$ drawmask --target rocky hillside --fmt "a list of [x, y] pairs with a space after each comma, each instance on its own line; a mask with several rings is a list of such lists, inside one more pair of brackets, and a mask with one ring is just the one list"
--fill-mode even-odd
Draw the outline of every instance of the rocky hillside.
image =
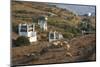
[[[78, 16], [68, 10], [56, 7], [56, 5], [51, 5], [48, 3], [35, 2], [19, 1], [15, 1], [13, 0], [11, 5], [12, 5], [11, 9], [12, 27], [12, 45], [15, 45], [13, 39], [15, 40], [19, 37], [18, 30], [18, 24], [21, 23], [36, 23], [36, 29], [38, 40], [37, 42], [33, 43], [30, 44], [32, 45], [22, 46], [23, 44], [21, 46], [13, 47], [11, 48], [12, 52], [12, 57], [11, 55], [12, 60], [12, 64], [14, 65], [19, 64], [36, 64], [53, 63], [71, 62], [84, 61], [95, 61], [96, 59], [96, 42], [95, 33], [90, 34], [86, 35], [82, 35], [80, 31], [79, 25], [81, 21], [85, 18], [88, 18], [90, 22], [90, 23], [93, 27], [93, 29], [96, 29], [95, 25], [96, 27], [95, 17]], [[59, 32], [63, 35], [64, 39], [64, 40], [59, 41], [61, 42], [66, 41], [70, 45], [70, 49], [68, 50], [65, 49], [65, 47], [59, 46], [56, 47], [51, 44], [53, 43], [48, 42], [48, 32], [51, 30], [55, 30]], [[43, 16], [48, 16], [47, 24], [48, 28], [48, 31], [43, 32], [43, 31], [41, 32], [39, 27], [37, 26], [38, 18], [38, 17], [42, 15]], [[65, 45], [67, 45], [66, 43]]]
[[29, 23], [30, 22], [31, 24], [33, 16], [35, 18], [34, 21], [37, 22], [37, 17], [42, 16], [40, 15], [44, 15], [48, 16], [49, 20], [48, 19], [48, 23], [52, 23], [51, 20], [55, 21], [55, 19], [57, 23], [62, 22], [62, 23], [71, 24], [71, 25], [74, 24], [75, 25], [76, 23], [77, 25], [80, 20], [80, 18], [73, 13], [67, 10], [59, 8], [54, 5], [50, 5], [47, 3], [32, 2], [28, 2], [18, 1], [13, 1], [12, 4], [13, 5], [12, 8], [12, 22], [15, 23], [19, 23], [28, 22]]
[[[42, 64], [51, 63], [55, 63], [70, 62], [74, 62], [89, 61], [95, 61], [96, 59], [96, 44], [95, 35], [93, 34], [89, 35], [87, 35], [74, 38], [69, 41], [70, 48], [68, 49], [70, 50], [65, 50], [64, 47], [61, 47], [57, 48], [51, 47], [51, 46], [50, 43], [46, 42], [40, 43], [39, 42], [33, 45], [28, 46], [18, 47], [12, 49], [12, 54], [13, 54], [12, 56], [13, 60], [12, 60], [14, 65], [24, 64], [25, 66], [26, 62], [28, 64]], [[36, 58], [35, 55], [29, 56], [28, 55], [28, 54], [36, 54]], [[70, 54], [73, 56], [68, 55]], [[48, 46], [49, 44], [50, 46]]]
[[65, 9], [59, 8], [54, 5], [51, 5], [47, 3], [34, 2], [16, 1], [12, 1], [12, 11], [11, 9], [12, 15], [12, 23], [13, 31], [16, 32], [16, 28], [19, 23], [33, 23], [31, 22], [37, 23], [38, 21], [38, 17], [41, 16], [48, 16], [47, 25], [48, 23], [48, 31], [51, 30], [55, 30], [59, 32], [63, 32], [61, 33], [65, 36], [64, 37], [70, 38], [79, 33], [79, 29], [77, 27], [80, 21], [81, 21], [79, 16], [77, 16], [73, 13]]

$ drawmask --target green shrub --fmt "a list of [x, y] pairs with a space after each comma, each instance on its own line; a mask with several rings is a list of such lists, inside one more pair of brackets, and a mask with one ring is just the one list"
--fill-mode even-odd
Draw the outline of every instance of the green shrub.
[[94, 31], [95, 30], [92, 25], [92, 24], [89, 18], [85, 18], [80, 22], [79, 26], [80, 30], [90, 31]]
[[29, 39], [27, 37], [21, 36], [17, 38], [16, 42], [16, 46], [25, 46], [30, 44]]
[[68, 38], [69, 39], [73, 37], [74, 35], [74, 34], [67, 32], [66, 32], [63, 34], [64, 38]]
[[72, 27], [68, 26], [66, 30], [65, 28], [65, 32], [75, 34], [73, 35], [77, 35], [81, 33], [79, 28]]

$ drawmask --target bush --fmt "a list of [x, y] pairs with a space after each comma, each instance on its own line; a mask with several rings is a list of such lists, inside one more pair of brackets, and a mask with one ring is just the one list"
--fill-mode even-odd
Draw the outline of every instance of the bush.
[[25, 46], [30, 44], [29, 39], [27, 37], [21, 36], [17, 38], [16, 42], [16, 46]]
[[63, 34], [64, 38], [68, 38], [69, 39], [73, 37], [75, 35], [69, 32], [66, 32]]
[[71, 27], [69, 25], [69, 28], [68, 26], [66, 30], [65, 28], [65, 35], [64, 33], [65, 37], [71, 38], [69, 37], [71, 37], [79, 35], [81, 32], [79, 28]]

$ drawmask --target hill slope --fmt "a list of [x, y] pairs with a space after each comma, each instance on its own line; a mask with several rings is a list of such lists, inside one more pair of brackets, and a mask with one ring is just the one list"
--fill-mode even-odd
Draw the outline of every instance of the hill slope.
[[34, 60], [33, 56], [31, 57], [32, 56], [28, 57], [25, 57], [26, 54], [28, 54], [36, 52], [42, 52], [40, 51], [46, 47], [47, 49], [47, 44], [49, 44], [48, 42], [43, 44], [42, 43], [38, 45], [37, 43], [37, 45], [33, 45], [21, 47], [14, 48], [12, 49], [13, 53], [12, 51], [13, 57], [12, 55], [13, 59], [13, 63], [16, 64], [27, 64], [25, 63], [30, 64], [41, 64], [52, 63], [56, 63], [69, 62], [73, 62], [88, 61], [95, 61], [96, 59], [95, 60], [96, 56], [96, 51], [95, 53], [96, 49], [96, 44], [94, 43], [96, 43], [95, 39], [95, 35], [94, 34], [83, 36], [82, 36], [74, 38], [73, 39], [69, 41], [70, 46], [71, 46], [69, 50], [69, 51], [72, 55], [72, 57], [66, 55], [67, 52], [69, 52], [63, 49], [61, 48], [63, 47], [57, 48], [52, 49], [54, 48], [49, 48], [45, 51], [47, 52], [45, 52], [39, 56], [38, 55], [38, 59], [36, 60]]
[[[28, 22], [32, 22], [32, 17], [36, 18], [35, 19], [35, 21], [37, 21], [37, 17], [42, 16], [40, 15], [45, 15], [49, 16], [50, 19], [51, 21], [51, 19], [54, 20], [53, 18], [55, 18], [56, 21], [56, 18], [59, 23], [60, 21], [63, 22], [70, 23], [68, 24], [74, 23], [74, 25], [78, 23], [80, 21], [78, 16], [75, 16], [75, 14], [69, 11], [64, 9], [58, 8], [55, 6], [49, 5], [48, 3], [44, 3], [32, 2], [34, 3], [30, 2], [17, 1], [13, 1], [12, 4], [13, 5], [12, 8], [12, 16], [13, 20], [12, 18], [13, 21], [11, 22], [17, 23]], [[54, 15], [54, 17], [50, 17], [52, 15]]]

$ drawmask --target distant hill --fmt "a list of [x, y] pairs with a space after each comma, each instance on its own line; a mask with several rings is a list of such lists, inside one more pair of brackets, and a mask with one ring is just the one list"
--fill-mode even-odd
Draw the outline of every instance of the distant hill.
[[70, 4], [50, 4], [52, 5], [56, 5], [57, 7], [69, 10], [72, 12], [73, 12], [79, 15], [84, 15], [85, 14], [92, 13], [93, 16], [95, 16], [95, 13], [96, 9], [94, 5], [85, 5], [73, 4], [74, 5]]

